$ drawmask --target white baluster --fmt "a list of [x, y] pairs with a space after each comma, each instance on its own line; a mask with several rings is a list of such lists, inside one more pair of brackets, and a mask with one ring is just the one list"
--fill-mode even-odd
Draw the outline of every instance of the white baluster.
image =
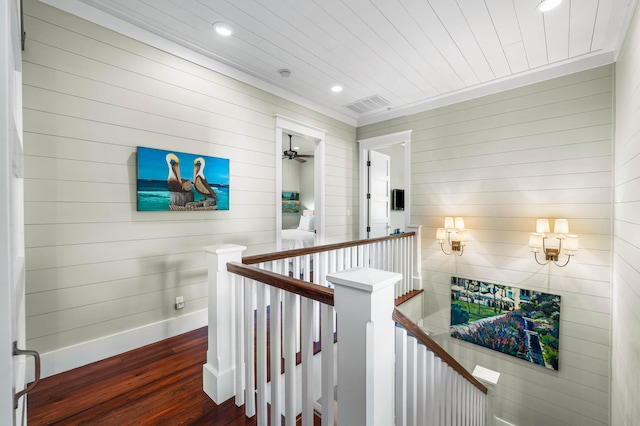
[[417, 348], [418, 344], [416, 339], [413, 337], [408, 338], [407, 353], [407, 393], [408, 391], [407, 399], [407, 425], [417, 425], [417, 369], [418, 361]]
[[451, 372], [450, 368], [447, 367], [442, 369], [443, 375], [443, 387], [444, 393], [443, 398], [444, 412], [444, 421], [443, 426], [452, 426], [452, 411], [451, 411], [453, 395], [453, 390]]
[[395, 340], [395, 426], [407, 426], [407, 340], [407, 334], [406, 330], [400, 327], [396, 327]]
[[433, 351], [427, 351], [427, 388], [426, 393], [427, 411], [426, 424], [431, 424], [436, 425], [437, 423], [436, 412], [437, 414], [437, 408], [435, 402], [435, 395], [438, 390], [435, 386], [435, 380], [436, 376], [435, 367], [435, 357]]
[[322, 426], [333, 426], [335, 417], [334, 377], [335, 373], [334, 338], [333, 332], [335, 323], [334, 320], [334, 308], [329, 305], [322, 305], [322, 336], [321, 340], [322, 388], [321, 404], [322, 408]]
[[403, 290], [403, 294], [406, 294], [412, 290], [411, 287], [412, 274], [411, 267], [410, 244], [410, 238], [404, 238], [402, 244], [402, 256]]
[[313, 426], [313, 421], [314, 389], [313, 360], [313, 338], [314, 334], [313, 325], [314, 321], [313, 310], [313, 300], [301, 296], [300, 301], [301, 308], [302, 336], [301, 358], [302, 380], [302, 426]]
[[295, 307], [296, 303], [296, 295], [292, 293], [285, 293], [284, 300], [284, 321], [283, 338], [285, 365], [285, 420], [286, 426], [295, 426], [296, 422], [296, 398], [297, 394], [296, 387], [296, 334], [298, 320]]
[[266, 295], [266, 285], [256, 281], [257, 302], [256, 317], [256, 365], [257, 405], [256, 409], [257, 413], [257, 424], [260, 426], [267, 426], [268, 421], [267, 400], [267, 328]]
[[434, 424], [440, 425], [444, 423], [443, 412], [442, 408], [443, 404], [442, 401], [444, 393], [442, 390], [444, 389], [444, 384], [442, 380], [443, 376], [442, 370], [443, 364], [440, 358], [436, 357], [434, 360], [434, 389], [437, 389], [437, 391], [434, 396], [435, 396], [435, 401]]
[[414, 232], [415, 236], [411, 237], [410, 253], [411, 265], [412, 270], [410, 275], [412, 282], [409, 288], [419, 290], [423, 288], [421, 275], [422, 271], [421, 264], [421, 239], [422, 225], [410, 225], [406, 228], [408, 232]]
[[426, 366], [426, 356], [427, 350], [424, 345], [418, 345], [418, 360], [416, 376], [417, 386], [417, 417], [416, 424], [421, 425], [426, 425], [426, 404], [427, 396], [426, 392], [427, 386], [426, 379], [427, 381], [426, 373], [427, 375]]
[[[269, 323], [270, 331], [269, 335], [270, 359], [271, 401], [271, 425], [278, 425], [281, 423], [282, 403], [282, 399], [281, 395], [282, 391], [281, 366], [282, 351], [280, 338], [282, 321], [281, 308], [281, 300], [283, 291], [274, 287], [270, 287], [270, 308]], [[277, 265], [275, 270], [281, 270], [282, 265]]]
[[236, 293], [235, 302], [236, 306], [235, 317], [235, 331], [236, 329], [235, 344], [236, 351], [235, 356], [236, 373], [235, 382], [235, 404], [239, 407], [245, 404], [245, 353], [244, 349], [245, 339], [244, 309], [245, 299], [245, 287], [243, 284], [243, 280], [240, 276], [234, 275], [234, 286]]
[[251, 280], [245, 278], [245, 305], [244, 309], [245, 317], [245, 385], [246, 392], [245, 397], [245, 412], [247, 417], [252, 417], [256, 414], [255, 399], [254, 360], [254, 340], [255, 332], [253, 311], [255, 296], [255, 283]]

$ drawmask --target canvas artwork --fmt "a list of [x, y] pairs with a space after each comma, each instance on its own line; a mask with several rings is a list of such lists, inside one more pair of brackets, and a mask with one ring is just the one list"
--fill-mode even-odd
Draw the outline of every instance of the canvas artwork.
[[450, 335], [456, 338], [483, 346], [554, 370], [558, 370], [558, 355], [560, 308], [560, 296], [546, 293], [457, 277], [451, 277], [451, 318]]
[[282, 192], [282, 213], [296, 213], [300, 211], [300, 200], [299, 202], [300, 194], [297, 192]]
[[229, 159], [142, 147], [138, 147], [137, 154], [137, 211], [187, 211], [210, 210], [229, 210]]

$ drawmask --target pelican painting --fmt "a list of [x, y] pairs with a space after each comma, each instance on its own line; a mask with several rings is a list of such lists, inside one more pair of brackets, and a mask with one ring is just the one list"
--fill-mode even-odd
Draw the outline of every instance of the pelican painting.
[[214, 202], [217, 202], [218, 198], [215, 192], [207, 181], [204, 174], [205, 162], [204, 158], [199, 157], [194, 160], [194, 176], [193, 180], [194, 182], [195, 190], [203, 196], [206, 201], [210, 197]]
[[[154, 148], [138, 147], [137, 152], [137, 211], [188, 211], [229, 210], [229, 159], [215, 157], [169, 150], [163, 150]], [[193, 164], [193, 180], [191, 180], [191, 168]], [[205, 175], [205, 161], [206, 163], [206, 178]]]

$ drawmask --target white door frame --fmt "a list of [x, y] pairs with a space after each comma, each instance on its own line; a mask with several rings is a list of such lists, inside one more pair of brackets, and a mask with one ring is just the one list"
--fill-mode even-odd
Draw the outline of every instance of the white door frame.
[[412, 129], [405, 131], [379, 136], [358, 140], [359, 146], [360, 172], [359, 209], [359, 239], [367, 239], [367, 218], [368, 214], [367, 205], [367, 160], [369, 157], [369, 151], [375, 148], [397, 144], [404, 143], [404, 190], [405, 200], [404, 217], [405, 227], [410, 225], [411, 209], [411, 138]]
[[325, 147], [326, 131], [280, 115], [276, 115], [276, 151], [275, 162], [276, 184], [276, 221], [276, 250], [282, 250], [282, 207], [281, 203], [282, 199], [282, 158], [283, 148], [282, 133], [292, 133], [312, 138], [315, 140], [314, 160], [314, 196], [315, 224], [316, 231], [315, 242], [318, 245], [324, 244], [325, 229]]
[[0, 165], [0, 346], [0, 425], [19, 425], [26, 424], [26, 410], [25, 397], [20, 398], [17, 410], [14, 410], [14, 394], [24, 389], [26, 370], [26, 356], [13, 356], [13, 342], [17, 342], [19, 348], [24, 350], [25, 340], [25, 304], [24, 221], [22, 119], [22, 65], [20, 5], [19, 0], [10, 0], [0, 5], [0, 22], [2, 46], [0, 50], [0, 157], [2, 161]]

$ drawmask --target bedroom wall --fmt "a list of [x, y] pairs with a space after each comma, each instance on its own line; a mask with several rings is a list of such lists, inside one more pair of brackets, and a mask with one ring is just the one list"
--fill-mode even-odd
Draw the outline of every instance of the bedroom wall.
[[612, 425], [627, 426], [637, 424], [640, 417], [640, 407], [638, 403], [640, 392], [640, 383], [637, 373], [640, 369], [640, 217], [640, 126], [640, 45], [640, 9], [637, 5], [630, 27], [616, 64], [616, 113], [615, 166], [614, 170], [615, 186], [613, 257], [613, 297], [612, 320], [613, 324], [612, 377]]
[[[275, 213], [279, 196], [275, 191], [275, 166], [281, 155], [275, 152], [275, 113], [326, 130], [326, 233], [328, 242], [349, 240], [358, 235], [354, 218], [344, 214], [349, 209], [357, 213], [357, 152], [355, 128], [202, 67], [33, 0], [25, 0], [26, 50], [23, 57], [24, 75], [25, 201], [27, 346], [43, 353], [43, 371], [46, 375], [112, 355], [204, 324], [207, 301], [207, 272], [202, 247], [230, 242], [248, 246], [247, 254], [269, 252], [275, 248]], [[137, 145], [230, 158], [230, 210], [214, 212], [136, 212], [136, 149]], [[185, 310], [174, 311], [174, 297], [181, 295], [185, 297]]]
[[[425, 325], [432, 335], [470, 371], [478, 364], [502, 373], [490, 400], [498, 417], [517, 426], [562, 425], [600, 426], [609, 424], [611, 272], [613, 65], [594, 69], [417, 114], [359, 128], [358, 139], [412, 130], [411, 157], [411, 223], [423, 225], [422, 255], [425, 296]], [[451, 275], [558, 294], [562, 297], [558, 371], [531, 365], [522, 360], [449, 337]], [[571, 231], [580, 236], [580, 249], [567, 268], [537, 265], [526, 243], [537, 218], [553, 218], [568, 217]], [[469, 229], [469, 242], [463, 257], [444, 255], [433, 237], [445, 216], [463, 216]]]
[[307, 158], [305, 163], [300, 164], [300, 194], [301, 208], [304, 209], [314, 210], [315, 202], [315, 191], [314, 186], [315, 182], [314, 175], [314, 171], [315, 163], [313, 158]]
[[[286, 192], [296, 192], [300, 193], [300, 164], [295, 161], [287, 159], [282, 159], [282, 190]], [[291, 229], [297, 227], [302, 212], [296, 213], [292, 213], [282, 212], [282, 229]]]

